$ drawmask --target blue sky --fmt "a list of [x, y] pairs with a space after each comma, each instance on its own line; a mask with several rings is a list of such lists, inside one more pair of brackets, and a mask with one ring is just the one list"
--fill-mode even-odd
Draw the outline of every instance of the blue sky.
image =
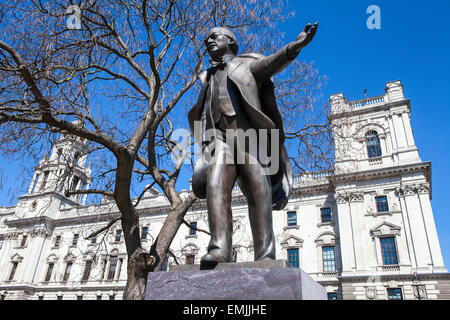
[[[384, 93], [384, 86], [387, 81], [401, 80], [404, 86], [406, 98], [411, 99], [411, 116], [414, 135], [422, 160], [432, 162], [432, 187], [433, 195], [432, 204], [440, 242], [446, 267], [450, 267], [450, 218], [447, 214], [447, 201], [448, 183], [450, 179], [449, 162], [450, 153], [449, 149], [450, 133], [448, 124], [450, 120], [450, 81], [447, 77], [450, 73], [450, 21], [448, 17], [450, 10], [450, 2], [446, 0], [412, 1], [397, 0], [393, 1], [332, 0], [298, 1], [290, 1], [289, 7], [297, 12], [294, 18], [280, 25], [280, 30], [286, 34], [286, 41], [294, 40], [307, 22], [319, 21], [319, 29], [315, 39], [301, 54], [300, 59], [307, 61], [314, 61], [321, 74], [328, 76], [328, 82], [322, 93], [325, 98], [331, 94], [343, 92], [348, 99], [355, 100], [363, 98], [363, 90], [367, 89], [368, 96], [376, 96]], [[20, 172], [16, 163], [0, 158], [0, 186], [3, 178], [4, 186], [0, 190], [0, 205], [12, 205], [16, 203], [18, 189], [25, 190], [17, 185]], [[369, 30], [366, 26], [366, 21], [369, 16], [365, 10], [371, 5], [378, 5], [381, 10], [381, 30]]]

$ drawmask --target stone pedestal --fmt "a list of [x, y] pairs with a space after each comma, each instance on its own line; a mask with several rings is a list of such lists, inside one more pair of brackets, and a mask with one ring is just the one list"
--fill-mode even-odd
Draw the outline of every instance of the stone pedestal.
[[145, 296], [145, 300], [327, 300], [326, 290], [306, 273], [300, 269], [287, 267], [287, 262], [283, 260], [271, 261], [236, 263], [219, 264], [214, 270], [200, 270], [200, 265], [183, 265], [172, 267], [171, 271], [150, 273], [148, 277], [147, 290]]

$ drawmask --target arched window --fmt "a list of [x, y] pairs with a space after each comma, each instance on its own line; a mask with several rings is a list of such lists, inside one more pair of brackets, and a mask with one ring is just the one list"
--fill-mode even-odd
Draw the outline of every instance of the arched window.
[[375, 131], [369, 131], [366, 135], [367, 146], [368, 156], [370, 158], [380, 157], [382, 155], [379, 137], [377, 132]]

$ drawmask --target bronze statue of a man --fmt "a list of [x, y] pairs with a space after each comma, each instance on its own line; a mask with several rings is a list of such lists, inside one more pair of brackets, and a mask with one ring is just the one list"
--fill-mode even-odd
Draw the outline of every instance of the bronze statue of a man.
[[[201, 90], [197, 103], [190, 111], [188, 117], [191, 129], [194, 133], [196, 140], [202, 147], [202, 155], [195, 165], [192, 181], [192, 188], [196, 196], [206, 200], [211, 238], [208, 248], [208, 252], [201, 260], [201, 266], [206, 269], [214, 268], [218, 263], [232, 262], [232, 221], [231, 198], [233, 187], [237, 179], [240, 188], [247, 199], [250, 223], [252, 231], [255, 261], [267, 259], [275, 259], [275, 246], [272, 222], [272, 209], [280, 210], [285, 207], [292, 187], [292, 171], [284, 144], [284, 133], [283, 122], [275, 100], [274, 87], [271, 77], [283, 70], [297, 57], [301, 50], [313, 39], [318, 27], [317, 21], [312, 27], [309, 23], [299, 37], [274, 54], [267, 57], [254, 53], [237, 56], [238, 46], [235, 35], [229, 29], [216, 27], [210, 30], [205, 41], [211, 60], [211, 67], [200, 74]], [[276, 170], [269, 173], [267, 166], [262, 160], [261, 149], [265, 149], [264, 154], [271, 150], [271, 157], [278, 160]], [[262, 144], [262, 132], [278, 130], [278, 139], [264, 139]], [[252, 134], [245, 134], [252, 130], [256, 133], [256, 142], [245, 139]], [[200, 134], [195, 133], [196, 128], [200, 128]], [[257, 152], [253, 151], [256, 144]], [[244, 133], [244, 140], [240, 135]]]

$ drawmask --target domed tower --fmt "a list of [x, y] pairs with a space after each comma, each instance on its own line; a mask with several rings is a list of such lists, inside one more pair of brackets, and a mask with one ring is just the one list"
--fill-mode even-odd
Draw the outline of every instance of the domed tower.
[[[87, 153], [87, 148], [84, 140], [66, 133], [62, 133], [60, 139], [54, 143], [50, 156], [45, 155], [36, 168], [34, 175], [28, 190], [26, 197], [41, 198], [45, 195], [56, 195], [69, 205], [80, 205], [85, 204], [87, 195], [73, 195], [69, 197], [64, 196], [67, 190], [87, 190], [92, 180], [91, 175], [91, 167], [86, 167]], [[36, 206], [35, 202], [32, 206]]]

